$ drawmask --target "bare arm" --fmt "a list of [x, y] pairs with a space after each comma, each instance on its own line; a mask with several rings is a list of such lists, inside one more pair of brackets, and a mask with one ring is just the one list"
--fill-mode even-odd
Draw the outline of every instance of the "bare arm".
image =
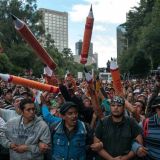
[[93, 129], [95, 127], [97, 116], [95, 112], [94, 112], [92, 116], [92, 121], [91, 119], [90, 127]]
[[[107, 151], [103, 149], [103, 147], [98, 151], [97, 152], [98, 154], [106, 160], [111, 160], [113, 158]], [[94, 137], [94, 145], [96, 143], [100, 143], [101, 141], [96, 137]]]
[[139, 144], [143, 145], [143, 139], [141, 134], [139, 134], [135, 139]]
[[127, 108], [129, 112], [130, 110], [130, 112], [135, 114], [136, 112], [136, 108], [134, 108], [132, 104], [129, 102], [127, 101], [129, 100], [125, 100], [125, 104], [126, 110]]

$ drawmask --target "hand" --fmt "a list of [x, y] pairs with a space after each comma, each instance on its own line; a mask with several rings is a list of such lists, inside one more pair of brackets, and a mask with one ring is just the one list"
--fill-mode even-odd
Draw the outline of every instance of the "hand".
[[119, 157], [115, 157], [110, 160], [122, 160], [121, 157], [122, 156], [117, 156]]
[[47, 104], [46, 99], [46, 98], [48, 94], [48, 92], [46, 91], [42, 93], [40, 97], [41, 103], [42, 104]]
[[10, 149], [14, 150], [19, 146], [16, 144], [11, 144], [10, 147]]
[[28, 146], [26, 145], [19, 145], [13, 150], [19, 153], [23, 153], [27, 151], [28, 151]]
[[92, 118], [92, 119], [96, 120], [97, 119], [97, 115], [96, 112], [94, 112]]
[[90, 146], [93, 151], [98, 151], [102, 149], [103, 147], [103, 143], [101, 142], [97, 142], [95, 143], [94, 143]]
[[58, 85], [62, 85], [63, 83], [63, 79], [61, 78], [57, 78], [58, 84]]
[[44, 143], [39, 142], [41, 143], [39, 143], [39, 148], [42, 153], [46, 152], [49, 148], [50, 149], [49, 145]]
[[137, 155], [138, 157], [142, 157], [146, 156], [148, 152], [147, 151], [148, 149], [146, 147], [142, 146], [138, 148]]
[[130, 160], [125, 156], [120, 156], [120, 160]]

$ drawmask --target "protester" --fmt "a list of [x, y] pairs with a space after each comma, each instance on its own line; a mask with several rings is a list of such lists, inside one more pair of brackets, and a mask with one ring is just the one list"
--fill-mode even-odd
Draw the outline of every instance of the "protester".
[[[117, 160], [124, 159], [128, 160], [134, 158], [134, 153], [131, 149], [133, 140], [137, 140], [137, 141], [142, 144], [142, 141], [141, 130], [137, 123], [132, 119], [128, 117], [124, 116], [125, 107], [124, 109], [125, 102], [123, 98], [116, 96], [114, 96], [111, 102], [111, 116], [107, 117], [106, 117], [102, 120], [101, 120], [96, 129], [95, 134], [94, 142], [99, 143], [103, 142], [103, 148], [98, 151], [97, 150], [99, 157], [98, 155], [97, 159], [113, 159], [115, 158]], [[93, 146], [93, 150], [94, 148], [94, 143]]]
[[[52, 142], [52, 160], [62, 159], [67, 160], [71, 159], [76, 160], [76, 159], [83, 160], [87, 159], [89, 160], [90, 155], [88, 149], [91, 147], [89, 147], [92, 142], [92, 140], [93, 136], [91, 131], [89, 128], [89, 126], [85, 125], [85, 123], [79, 120], [78, 119], [78, 113], [77, 106], [74, 102], [67, 101], [62, 105], [60, 109], [60, 113], [62, 118], [58, 117], [50, 116], [50, 114], [48, 108], [44, 103], [42, 107], [42, 112], [45, 120], [50, 123]], [[88, 154], [85, 153], [87, 152]]]
[[[144, 142], [144, 146], [146, 147], [142, 147], [138, 148], [137, 154], [141, 157], [145, 155], [145, 160], [160, 160], [160, 98], [158, 95], [154, 101], [151, 107], [152, 107], [152, 110], [155, 110], [155, 114], [149, 118], [146, 119], [143, 123], [143, 128]], [[147, 154], [144, 153], [147, 152]]]
[[160, 75], [156, 76], [156, 80], [153, 90], [152, 88], [152, 92], [150, 98], [149, 98], [146, 112], [146, 116], [150, 117], [151, 116], [156, 112], [153, 111], [156, 111], [151, 108], [153, 107], [151, 107], [155, 99], [158, 95], [160, 91], [160, 76], [158, 76]]
[[3, 89], [3, 97], [4, 103], [2, 107], [5, 109], [11, 109], [12, 110], [14, 108], [12, 104], [13, 97], [12, 93], [12, 89], [10, 88], [6, 88], [8, 89]]
[[56, 97], [55, 98], [56, 103], [57, 101], [57, 105], [58, 109], [65, 101], [64, 98], [61, 93], [58, 93]]
[[132, 115], [136, 120], [138, 123], [142, 123], [145, 118], [145, 111], [146, 107], [144, 101], [140, 100], [137, 100], [134, 104], [135, 109], [136, 109], [134, 113]]
[[11, 120], [7, 122], [5, 126], [0, 128], [0, 142], [4, 147], [9, 148], [10, 152], [10, 160], [27, 160], [31, 159], [38, 160], [43, 160], [43, 152], [47, 149], [49, 148], [50, 140], [50, 133], [49, 129], [47, 125], [42, 119], [35, 116], [35, 107], [33, 102], [29, 99], [23, 99], [20, 104], [20, 108], [22, 112], [22, 116]]

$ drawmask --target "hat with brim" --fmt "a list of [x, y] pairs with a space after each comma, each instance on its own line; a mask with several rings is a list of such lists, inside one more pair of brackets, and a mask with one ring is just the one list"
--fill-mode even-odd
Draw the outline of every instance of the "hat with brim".
[[152, 105], [151, 108], [156, 108], [160, 106], [160, 96], [159, 96], [154, 99], [156, 100], [154, 100]]
[[59, 110], [60, 114], [64, 115], [69, 109], [73, 107], [76, 108], [77, 108], [77, 105], [74, 103], [70, 101], [65, 102], [60, 108], [60, 112]]

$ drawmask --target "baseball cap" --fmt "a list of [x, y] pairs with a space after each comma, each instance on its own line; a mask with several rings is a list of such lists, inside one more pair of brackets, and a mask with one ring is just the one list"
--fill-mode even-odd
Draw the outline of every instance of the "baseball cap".
[[151, 108], [155, 108], [160, 106], [160, 96], [159, 96], [154, 99], [156, 100], [154, 100], [152, 105]]
[[77, 106], [74, 102], [68, 101], [64, 103], [60, 108], [60, 114], [64, 115], [69, 109], [73, 107], [77, 108]]

